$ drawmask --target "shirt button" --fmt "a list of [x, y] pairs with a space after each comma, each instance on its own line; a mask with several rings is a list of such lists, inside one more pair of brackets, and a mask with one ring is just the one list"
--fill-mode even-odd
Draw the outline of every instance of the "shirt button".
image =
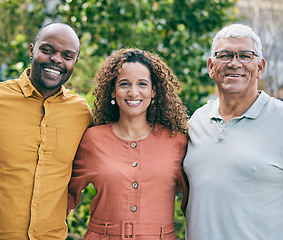
[[130, 208], [132, 212], [134, 212], [138, 209], [137, 208], [134, 204], [133, 206], [130, 207], [132, 208]]
[[132, 167], [136, 167], [138, 164], [138, 162], [133, 162], [132, 165]]
[[132, 146], [130, 147], [134, 149], [137, 145], [137, 143], [136, 142], [132, 142], [130, 146]]
[[134, 189], [138, 188], [138, 183], [137, 182], [134, 182], [133, 181], [132, 186]]

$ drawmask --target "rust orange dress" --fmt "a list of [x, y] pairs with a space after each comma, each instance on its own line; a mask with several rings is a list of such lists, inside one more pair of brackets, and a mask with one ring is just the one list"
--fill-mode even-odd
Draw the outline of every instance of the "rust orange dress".
[[155, 240], [159, 239], [170, 240], [175, 240], [174, 227], [174, 206], [176, 189], [178, 184], [183, 187], [184, 183], [181, 172], [181, 167], [187, 146], [187, 137], [183, 134], [171, 137], [169, 129], [157, 123], [151, 135], [144, 139], [136, 141], [127, 141], [120, 138], [113, 133], [111, 124], [89, 128], [84, 134], [74, 161], [72, 177], [69, 186], [68, 212], [79, 204], [82, 190], [91, 182], [97, 192], [91, 202], [90, 209], [91, 215], [87, 231], [83, 239], [90, 240], [103, 239], [116, 240], [121, 239], [134, 240]]

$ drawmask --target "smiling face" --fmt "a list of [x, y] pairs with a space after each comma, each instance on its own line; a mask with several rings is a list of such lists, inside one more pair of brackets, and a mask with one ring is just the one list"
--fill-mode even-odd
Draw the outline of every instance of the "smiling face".
[[79, 51], [79, 41], [77, 36], [73, 30], [69, 26], [61, 24], [51, 24], [43, 29], [39, 34], [35, 45], [31, 44], [29, 53], [32, 60], [31, 70], [29, 78], [37, 90], [46, 98], [52, 95], [58, 91], [61, 85], [65, 83], [70, 77], [76, 64]]
[[147, 108], [149, 107], [151, 100], [155, 96], [155, 92], [153, 89], [151, 80], [150, 76], [150, 72], [146, 66], [138, 62], [128, 62], [123, 64], [123, 66], [120, 70], [115, 83], [115, 89], [113, 93], [112, 92], [112, 97], [116, 99], [117, 104], [119, 108], [120, 115], [120, 119], [125, 118], [142, 117], [146, 119]]
[[[209, 57], [207, 64], [208, 70], [210, 77], [215, 79], [216, 84], [218, 88], [219, 95], [232, 94], [239, 94], [242, 96], [254, 96], [257, 92], [257, 79], [261, 78], [263, 74], [265, 66], [265, 62], [264, 58], [260, 64], [255, 56], [250, 63], [240, 63], [237, 59], [235, 55], [234, 58], [228, 63], [220, 63], [214, 58], [213, 63]], [[240, 38], [228, 37], [230, 38], [220, 39], [216, 48], [216, 51], [255, 51], [254, 42], [249, 38]]]

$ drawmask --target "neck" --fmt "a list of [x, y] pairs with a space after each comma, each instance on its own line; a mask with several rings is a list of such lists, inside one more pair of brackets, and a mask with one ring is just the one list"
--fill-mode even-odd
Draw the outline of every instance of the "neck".
[[143, 139], [149, 136], [153, 130], [154, 124], [150, 123], [145, 119], [143, 121], [136, 119], [119, 119], [118, 122], [112, 124], [112, 128], [114, 133], [119, 137], [125, 140], [130, 141], [138, 140]]
[[57, 87], [59, 88], [53, 89], [49, 89], [51, 90], [44, 89], [38, 84], [36, 80], [33, 79], [35, 78], [31, 78], [30, 75], [28, 77], [30, 81], [32, 84], [42, 96], [45, 100], [46, 99], [53, 95], [57, 92], [58, 92], [61, 86]]
[[254, 94], [241, 96], [237, 94], [223, 95], [219, 96], [220, 109], [220, 113], [225, 122], [233, 118], [238, 117], [244, 114], [252, 105], [255, 102], [259, 95], [260, 94], [256, 91]]

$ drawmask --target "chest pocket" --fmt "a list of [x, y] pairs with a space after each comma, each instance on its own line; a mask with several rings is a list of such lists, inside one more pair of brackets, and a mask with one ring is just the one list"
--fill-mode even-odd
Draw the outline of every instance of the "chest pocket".
[[54, 154], [54, 158], [59, 161], [67, 163], [72, 162], [73, 160], [83, 133], [82, 131], [70, 129], [56, 129], [56, 142]]

